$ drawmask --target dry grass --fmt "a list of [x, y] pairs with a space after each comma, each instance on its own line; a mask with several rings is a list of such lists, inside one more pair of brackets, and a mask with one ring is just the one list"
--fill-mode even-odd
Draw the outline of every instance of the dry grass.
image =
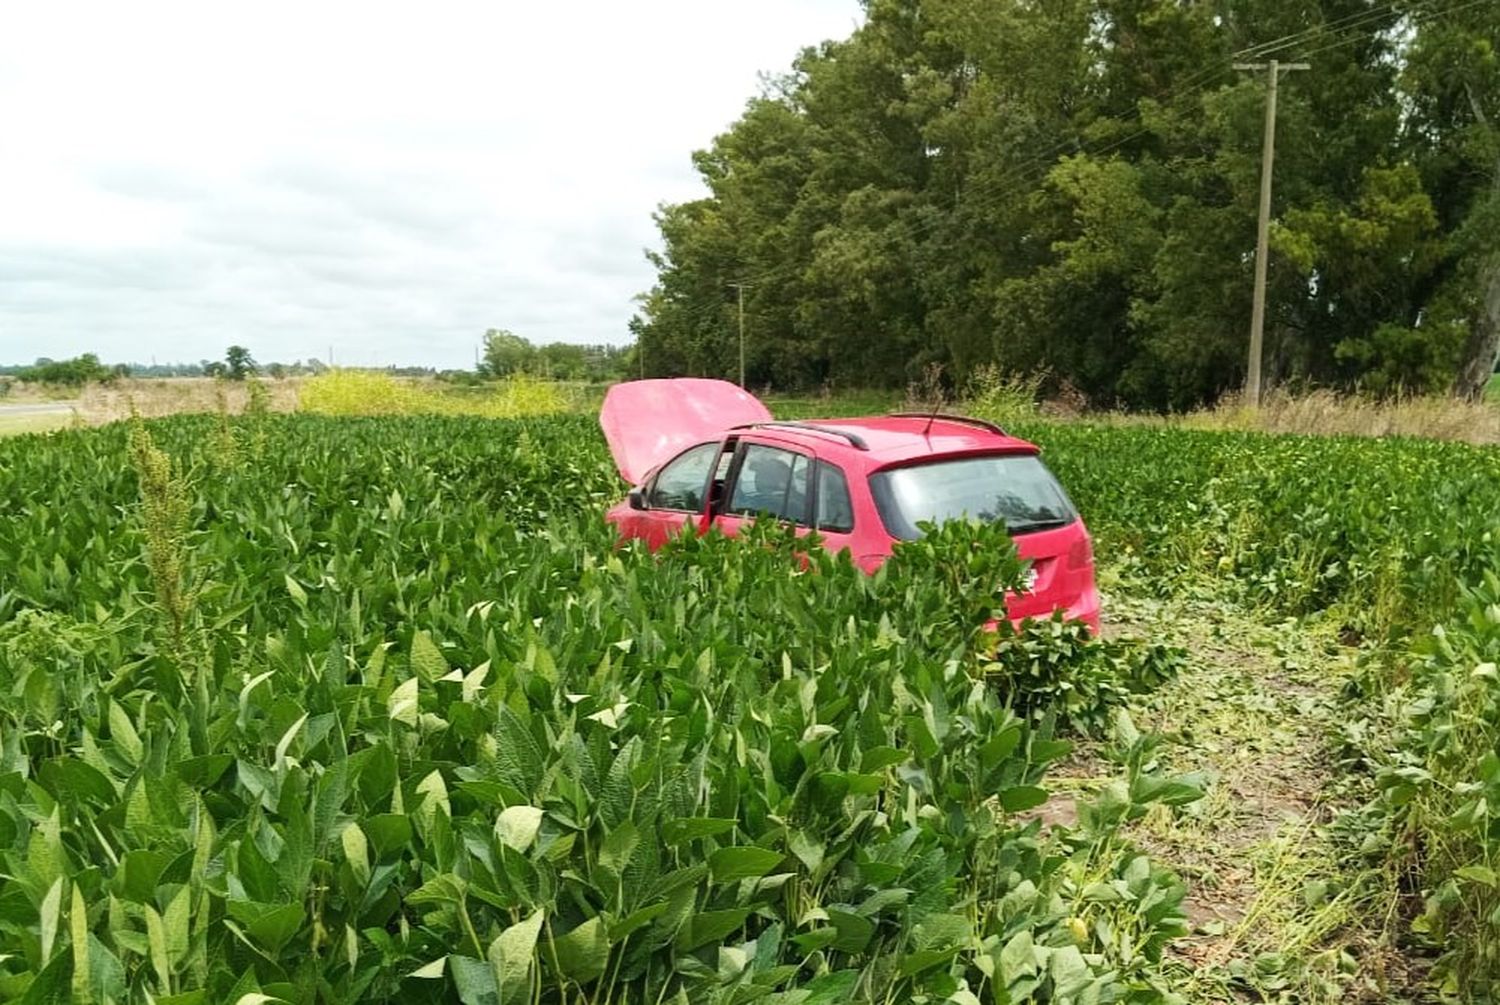
[[[152, 418], [181, 413], [211, 413], [219, 410], [218, 396], [222, 390], [228, 413], [237, 414], [244, 411], [249, 398], [247, 384], [239, 382], [190, 377], [186, 378], [126, 379], [108, 385], [92, 384], [85, 387], [79, 398], [78, 412], [88, 425], [98, 425], [130, 417], [133, 405], [135, 412], [143, 417]], [[297, 410], [297, 379], [262, 381], [270, 394], [269, 408], [274, 411], [290, 412]]]
[[39, 413], [5, 414], [0, 412], [0, 437], [25, 434], [50, 432], [68, 427], [74, 420], [71, 412], [44, 412]]
[[1442, 396], [1427, 396], [1380, 400], [1328, 391], [1314, 391], [1299, 395], [1271, 392], [1258, 410], [1246, 406], [1236, 397], [1226, 397], [1212, 408], [1191, 413], [1180, 420], [1183, 425], [1195, 428], [1257, 430], [1269, 432], [1378, 437], [1387, 436], [1406, 436], [1487, 444], [1500, 443], [1500, 410], [1492, 401], [1473, 403]]

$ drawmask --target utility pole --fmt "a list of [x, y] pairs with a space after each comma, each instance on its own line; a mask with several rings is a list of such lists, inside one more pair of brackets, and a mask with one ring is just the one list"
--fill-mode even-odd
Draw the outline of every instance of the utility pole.
[[744, 295], [745, 289], [754, 287], [741, 282], [727, 284], [738, 291], [739, 350], [739, 386], [743, 389], [746, 383], [745, 350], [745, 336]]
[[1251, 407], [1258, 407], [1260, 402], [1269, 225], [1278, 83], [1280, 71], [1309, 70], [1308, 63], [1282, 63], [1272, 60], [1268, 63], [1236, 63], [1234, 69], [1254, 71], [1265, 69], [1269, 71], [1265, 119], [1253, 299], [1247, 379], [1245, 393]]

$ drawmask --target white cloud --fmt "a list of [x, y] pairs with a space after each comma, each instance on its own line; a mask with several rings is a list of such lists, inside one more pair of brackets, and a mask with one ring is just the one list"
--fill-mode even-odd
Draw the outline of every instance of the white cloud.
[[656, 242], [650, 216], [658, 202], [693, 198], [701, 192], [688, 157], [738, 116], [763, 71], [784, 71], [801, 47], [850, 33], [861, 13], [858, 0], [657, 0], [568, 4], [472, 3], [108, 3], [9, 3], [0, 8], [0, 362], [95, 351], [108, 360], [217, 358], [229, 342], [243, 342], [263, 360], [323, 356], [330, 344], [341, 362], [464, 365], [484, 328], [502, 325], [538, 341], [625, 341], [632, 296], [651, 285], [642, 249]]

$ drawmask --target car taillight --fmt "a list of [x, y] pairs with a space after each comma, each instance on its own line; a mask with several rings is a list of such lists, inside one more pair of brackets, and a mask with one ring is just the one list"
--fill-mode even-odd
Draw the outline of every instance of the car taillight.
[[1093, 562], [1093, 554], [1090, 539], [1087, 534], [1082, 534], [1071, 546], [1067, 554], [1066, 563], [1069, 569], [1080, 569], [1090, 567]]

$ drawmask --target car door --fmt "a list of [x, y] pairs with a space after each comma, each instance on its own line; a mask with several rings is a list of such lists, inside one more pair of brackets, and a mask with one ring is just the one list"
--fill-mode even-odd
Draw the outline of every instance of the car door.
[[789, 522], [805, 530], [810, 524], [810, 481], [815, 458], [809, 453], [787, 445], [741, 440], [726, 478], [723, 498], [714, 507], [714, 525], [727, 535], [734, 535], [760, 515]]
[[854, 551], [854, 558], [859, 559], [859, 551], [855, 549], [856, 535], [863, 529], [856, 526], [856, 509], [851, 493], [851, 485], [845, 470], [836, 462], [820, 456], [814, 464], [812, 482], [812, 526], [822, 538], [824, 547], [836, 554], [847, 549]]
[[651, 550], [655, 550], [679, 533], [690, 523], [702, 523], [710, 491], [710, 476], [718, 466], [722, 450], [721, 441], [712, 441], [691, 446], [668, 461], [648, 480], [643, 492], [645, 509], [633, 511], [632, 524], [626, 536], [643, 539]]

